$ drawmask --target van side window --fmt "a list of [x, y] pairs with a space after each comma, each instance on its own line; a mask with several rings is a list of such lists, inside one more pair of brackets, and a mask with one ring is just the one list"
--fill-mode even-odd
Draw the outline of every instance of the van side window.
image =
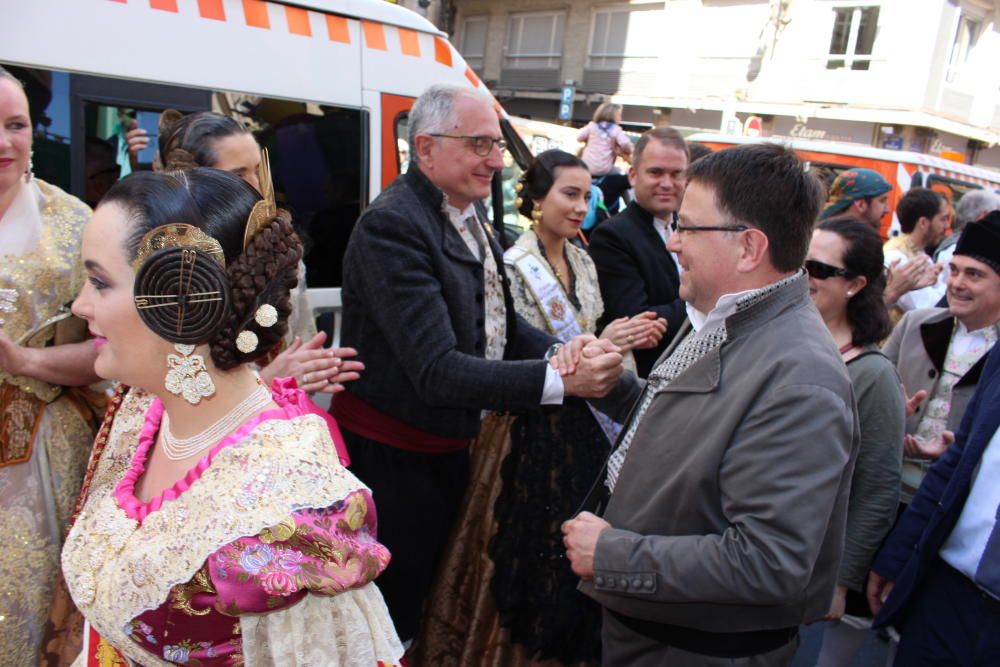
[[342, 258], [353, 227], [360, 214], [368, 165], [363, 163], [366, 139], [365, 118], [359, 109], [259, 97], [238, 99], [232, 94], [216, 94], [213, 104], [220, 112], [226, 112], [250, 126], [261, 146], [268, 149], [278, 205], [292, 213], [293, 223], [305, 246], [306, 279], [309, 287], [339, 287], [342, 283]]
[[397, 146], [397, 159], [398, 173], [402, 174], [406, 173], [410, 160], [410, 148], [408, 140], [408, 114], [404, 112], [399, 114], [396, 119], [395, 126], [395, 138]]

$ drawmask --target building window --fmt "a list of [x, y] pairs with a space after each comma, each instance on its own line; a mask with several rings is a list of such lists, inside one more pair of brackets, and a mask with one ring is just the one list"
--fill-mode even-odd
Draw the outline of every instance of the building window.
[[504, 69], [559, 70], [565, 25], [565, 13], [532, 13], [511, 15], [504, 52]]
[[946, 79], [947, 82], [953, 82], [960, 74], [963, 68], [967, 64], [976, 45], [982, 30], [983, 20], [962, 13], [949, 57]]
[[461, 29], [460, 52], [468, 65], [474, 70], [481, 73], [483, 69], [487, 38], [488, 16], [472, 17], [464, 19]]
[[655, 46], [658, 44], [661, 12], [649, 10], [641, 7], [625, 6], [626, 7], [605, 8], [596, 10], [593, 18], [587, 69], [621, 71], [650, 70], [656, 65], [656, 57]]
[[877, 28], [879, 7], [838, 7], [833, 10], [835, 15], [826, 69], [836, 69], [869, 70]]

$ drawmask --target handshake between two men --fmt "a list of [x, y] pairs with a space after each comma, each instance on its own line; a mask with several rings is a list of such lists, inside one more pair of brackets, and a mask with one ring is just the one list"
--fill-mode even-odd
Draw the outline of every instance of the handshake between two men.
[[550, 363], [563, 379], [565, 395], [581, 397], [587, 399], [604, 397], [615, 387], [624, 369], [623, 362], [625, 354], [632, 349], [649, 349], [658, 346], [666, 330], [667, 322], [652, 312], [644, 312], [629, 318], [620, 318], [609, 323], [599, 338], [591, 334], [581, 334], [571, 339], [550, 358]]

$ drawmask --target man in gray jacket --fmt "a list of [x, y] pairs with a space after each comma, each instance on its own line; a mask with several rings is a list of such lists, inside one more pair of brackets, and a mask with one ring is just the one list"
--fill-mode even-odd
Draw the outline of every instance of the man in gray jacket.
[[[644, 385], [629, 374], [600, 405], [626, 423], [608, 463], [607, 485], [611, 494], [602, 518], [586, 512], [563, 525], [567, 554], [585, 592], [604, 606], [603, 664], [637, 667], [703, 665], [788, 665], [797, 647], [797, 625], [821, 618], [830, 606], [843, 544], [850, 479], [859, 438], [853, 395], [846, 369], [827, 330], [811, 302], [802, 266], [822, 193], [791, 151], [772, 143], [737, 147], [708, 156], [691, 165], [687, 192], [669, 245], [683, 268], [679, 295], [686, 301], [689, 318]], [[572, 346], [556, 359], [559, 365], [569, 362]]]
[[965, 226], [949, 262], [948, 293], [949, 308], [928, 308], [912, 310], [903, 317], [884, 346], [883, 352], [896, 366], [907, 394], [907, 414], [902, 481], [902, 501], [908, 504], [914, 497], [930, 464], [942, 454], [951, 443], [979, 381], [989, 353], [1000, 335], [1000, 212], [993, 211], [981, 220], [969, 223]]

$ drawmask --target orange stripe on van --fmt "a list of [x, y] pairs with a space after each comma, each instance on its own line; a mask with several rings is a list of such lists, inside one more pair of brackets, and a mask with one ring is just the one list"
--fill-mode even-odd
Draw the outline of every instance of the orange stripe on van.
[[420, 57], [421, 53], [418, 36], [415, 30], [400, 27], [398, 30], [401, 51], [404, 55]]
[[440, 63], [448, 67], [452, 67], [452, 56], [450, 48], [447, 42], [440, 37], [436, 36], [434, 37], [435, 49], [435, 60]]
[[343, 43], [350, 44], [350, 37], [347, 18], [326, 14], [325, 16], [329, 40]]
[[198, 0], [199, 13], [202, 18], [224, 21], [226, 20], [224, 5], [222, 0]]
[[127, 0], [110, 0], [110, 1], [122, 4], [127, 4]]
[[362, 25], [366, 46], [372, 49], [386, 51], [387, 47], [385, 32], [383, 24], [369, 21], [362, 21]]
[[262, 0], [242, 0], [246, 25], [253, 27], [268, 29], [270, 28], [270, 24], [267, 7], [267, 3]]
[[285, 10], [289, 33], [308, 37], [312, 35], [308, 11], [301, 8], [286, 6]]
[[481, 82], [479, 78], [476, 74], [472, 69], [472, 68], [467, 66], [465, 73], [465, 76], [469, 82], [474, 86], [472, 87], [478, 88]]
[[154, 9], [178, 13], [178, 7], [177, 0], [149, 0], [150, 9]]

